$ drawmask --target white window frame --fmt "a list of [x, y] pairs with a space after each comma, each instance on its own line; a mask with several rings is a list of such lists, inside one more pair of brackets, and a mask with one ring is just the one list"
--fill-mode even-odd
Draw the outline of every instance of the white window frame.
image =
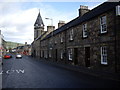
[[120, 16], [120, 5], [119, 5], [117, 6], [116, 7], [116, 16]]
[[[101, 33], [106, 33], [107, 31], [107, 17], [106, 16], [102, 16], [100, 19], [100, 27]], [[105, 29], [105, 30], [104, 31], [104, 29]]]
[[107, 65], [108, 64], [107, 57], [107, 48], [108, 47], [105, 46], [101, 47], [101, 64]]
[[61, 50], [61, 59], [63, 59], [63, 50]]
[[72, 28], [70, 31], [70, 40], [73, 40], [73, 34], [74, 36], [73, 30]]
[[57, 41], [55, 37], [55, 44], [57, 44]]
[[72, 61], [73, 49], [69, 49], [69, 53], [68, 51], [69, 55], [69, 60], [71, 60]]
[[61, 43], [63, 43], [63, 34], [61, 34]]
[[43, 53], [41, 49], [41, 57], [43, 57]]
[[52, 44], [52, 41], [50, 39], [49, 44]]
[[45, 58], [48, 58], [47, 51], [46, 49], [45, 52]]
[[51, 48], [49, 51], [49, 58], [51, 58], [52, 57], [51, 52]]
[[88, 36], [87, 33], [87, 24], [83, 24], [83, 36], [84, 38]]

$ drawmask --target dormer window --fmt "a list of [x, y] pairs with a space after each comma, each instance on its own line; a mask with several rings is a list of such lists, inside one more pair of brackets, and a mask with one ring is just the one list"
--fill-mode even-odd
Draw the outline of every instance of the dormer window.
[[107, 31], [107, 27], [106, 16], [104, 16], [100, 18], [100, 27], [101, 33], [106, 33]]

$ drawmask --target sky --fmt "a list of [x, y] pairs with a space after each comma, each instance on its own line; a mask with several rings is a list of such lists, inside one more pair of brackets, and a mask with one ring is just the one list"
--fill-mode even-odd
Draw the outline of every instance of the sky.
[[57, 0], [57, 2], [53, 0], [47, 1], [33, 0], [35, 1], [29, 0], [10, 0], [12, 1], [5, 0], [1, 0], [0, 3], [0, 30], [1, 30], [5, 40], [14, 42], [23, 43], [28, 42], [28, 44], [31, 44], [33, 42], [34, 38], [34, 24], [36, 20], [37, 16], [40, 10], [40, 12], [41, 16], [45, 25], [45, 30], [48, 25], [51, 25], [51, 21], [49, 20], [44, 19], [47, 18], [52, 18], [53, 20], [53, 24], [57, 30], [59, 20], [65, 21], [66, 23], [77, 17], [78, 17], [78, 10], [81, 4], [82, 5], [88, 6], [89, 9], [92, 9], [97, 6], [106, 1], [106, 0], [86, 0], [68, 0], [63, 2], [63, 0]]

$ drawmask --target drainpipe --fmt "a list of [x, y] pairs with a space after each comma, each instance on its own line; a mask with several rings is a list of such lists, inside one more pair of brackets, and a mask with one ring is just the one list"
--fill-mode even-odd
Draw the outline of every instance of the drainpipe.
[[66, 38], [67, 34], [66, 36], [67, 30], [65, 30], [65, 57], [64, 55], [65, 59], [65, 65], [67, 62], [67, 36]]
[[117, 27], [116, 22], [116, 9], [115, 7], [114, 14], [114, 27], [115, 39], [115, 73], [117, 73], [117, 36], [116, 33], [117, 35], [116, 25]]
[[40, 56], [40, 60], [41, 58], [41, 37], [40, 40], [40, 50], [39, 52]]
[[65, 31], [65, 64], [67, 64], [67, 31], [69, 28], [68, 26], [67, 29]]

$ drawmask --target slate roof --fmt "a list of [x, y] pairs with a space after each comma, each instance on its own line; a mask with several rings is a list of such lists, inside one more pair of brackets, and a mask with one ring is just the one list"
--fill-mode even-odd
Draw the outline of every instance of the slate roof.
[[37, 23], [38, 25], [39, 26], [43, 25], [44, 27], [44, 24], [42, 18], [40, 14], [40, 11], [35, 22], [34, 27]]
[[42, 35], [35, 39], [36, 41], [44, 36], [47, 32], [46, 30]]
[[55, 35], [63, 31], [75, 26], [80, 24], [81, 23], [89, 20], [101, 14], [114, 8], [116, 7], [114, 6], [120, 5], [120, 2], [104, 2], [104, 3], [98, 6], [87, 13], [82, 16], [83, 17], [78, 17], [74, 19], [66, 24], [57, 29], [46, 36], [43, 40], [44, 40], [51, 37], [53, 35]]
[[24, 46], [18, 46], [17, 49], [23, 49]]

